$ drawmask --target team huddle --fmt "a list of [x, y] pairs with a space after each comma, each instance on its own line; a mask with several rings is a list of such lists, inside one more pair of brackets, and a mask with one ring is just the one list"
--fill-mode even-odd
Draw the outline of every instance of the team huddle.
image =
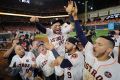
[[[80, 25], [77, 14], [78, 10], [77, 9], [76, 3], [70, 0], [65, 8], [66, 12], [70, 15], [71, 19], [71, 24], [66, 23], [62, 23], [61, 20], [56, 20], [52, 22], [52, 24], [51, 28], [46, 28], [42, 25], [39, 23], [39, 19], [37, 17], [33, 17], [29, 20], [36, 24], [36, 28], [40, 31], [48, 36], [49, 44], [44, 41], [33, 41], [31, 45], [32, 47], [29, 51], [25, 51], [24, 47], [22, 45], [16, 44], [20, 41], [15, 40], [13, 50], [14, 48], [15, 54], [14, 56], [13, 56], [9, 66], [9, 71], [12, 76], [15, 76], [20, 75], [21, 79], [24, 80], [120, 80], [120, 65], [118, 62], [120, 38], [120, 36], [114, 37], [105, 36], [101, 36], [97, 38], [94, 44], [88, 41]], [[76, 37], [69, 37], [69, 32], [73, 31], [74, 27], [76, 31]], [[116, 30], [116, 34], [117, 32], [119, 30]], [[113, 58], [112, 54], [113, 55], [115, 56]], [[117, 39], [116, 41], [115, 43], [115, 39]]]

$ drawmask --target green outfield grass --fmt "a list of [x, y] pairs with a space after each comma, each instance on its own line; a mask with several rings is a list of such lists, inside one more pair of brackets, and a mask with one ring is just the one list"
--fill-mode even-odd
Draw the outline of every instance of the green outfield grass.
[[38, 34], [34, 37], [37, 38], [47, 37], [47, 35], [45, 34]]
[[97, 37], [104, 35], [108, 35], [108, 30], [96, 30], [96, 33]]
[[[108, 30], [96, 30], [96, 36], [98, 37], [103, 35], [107, 35], [108, 34]], [[75, 32], [71, 32], [70, 35], [71, 36], [75, 36], [77, 34]]]
[[108, 30], [96, 30], [96, 37], [93, 37], [92, 40], [95, 41], [95, 39], [99, 37], [100, 36], [107, 36], [108, 34]]

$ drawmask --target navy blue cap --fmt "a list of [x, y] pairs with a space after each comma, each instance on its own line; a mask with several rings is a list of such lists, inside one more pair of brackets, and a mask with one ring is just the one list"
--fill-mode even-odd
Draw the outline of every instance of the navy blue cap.
[[54, 24], [58, 22], [62, 25], [64, 23], [62, 19], [57, 19], [59, 20], [53, 19], [51, 24], [53, 25]]
[[70, 37], [66, 40], [69, 42], [75, 45], [78, 45], [76, 43], [80, 42], [75, 38], [74, 37]]

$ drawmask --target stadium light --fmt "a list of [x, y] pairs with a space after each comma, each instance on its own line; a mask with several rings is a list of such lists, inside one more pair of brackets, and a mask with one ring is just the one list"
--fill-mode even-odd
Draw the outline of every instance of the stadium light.
[[85, 1], [85, 26], [87, 22], [87, 11], [88, 3], [87, 5], [88, 1]]
[[[6, 15], [15, 16], [28, 17], [34, 17], [36, 15], [31, 15], [21, 14], [9, 13], [4, 12], [0, 12], [0, 15]], [[35, 17], [44, 18], [51, 18], [64, 17], [68, 17], [70, 15], [58, 15], [54, 16], [37, 16]]]

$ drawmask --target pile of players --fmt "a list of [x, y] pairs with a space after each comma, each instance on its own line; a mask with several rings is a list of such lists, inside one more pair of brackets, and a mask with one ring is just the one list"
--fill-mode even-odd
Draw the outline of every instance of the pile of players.
[[[30, 21], [35, 23], [38, 30], [45, 34], [47, 34], [49, 40], [49, 44], [43, 41], [33, 41], [31, 45], [31, 49], [29, 51], [25, 51], [24, 47], [22, 45], [18, 44], [19, 40], [14, 39], [12, 48], [4, 54], [4, 57], [8, 57], [11, 53], [13, 49], [15, 54], [14, 56], [13, 56], [9, 66], [8, 72], [9, 70], [10, 75], [14, 77], [14, 79], [20, 80], [18, 79], [27, 80], [119, 80], [120, 78], [120, 65], [118, 62], [119, 51], [118, 47], [120, 42], [119, 43], [120, 35], [113, 37], [118, 39], [118, 46], [116, 46], [116, 45], [113, 38], [106, 36], [101, 36], [97, 38], [94, 44], [88, 41], [83, 32], [79, 22], [77, 14], [78, 10], [75, 2], [74, 2], [70, 0], [67, 6], [65, 6], [66, 11], [70, 16], [71, 24], [63, 23], [62, 24], [61, 20], [56, 20], [52, 22], [52, 24], [51, 28], [46, 28], [42, 25], [39, 23], [39, 19], [36, 17], [31, 17]], [[69, 37], [68, 34], [69, 32], [73, 31], [74, 27], [76, 31], [76, 37]], [[117, 50], [117, 52], [116, 52], [112, 50]], [[117, 47], [117, 49], [113, 48]], [[117, 55], [117, 56], [114, 55], [118, 54]]]

